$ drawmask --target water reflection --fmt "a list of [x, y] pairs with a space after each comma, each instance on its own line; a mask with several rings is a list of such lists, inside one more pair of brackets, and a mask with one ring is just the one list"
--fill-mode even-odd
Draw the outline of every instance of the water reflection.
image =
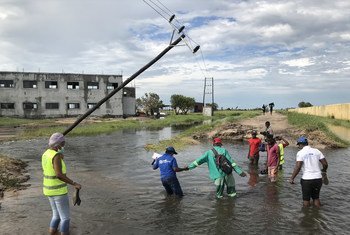
[[308, 208], [302, 208], [301, 213], [302, 211], [302, 216], [300, 219], [300, 224], [301, 228], [314, 233], [316, 234], [327, 231], [331, 232], [324, 217], [323, 217], [321, 212], [321, 208], [314, 207], [310, 207]]
[[250, 185], [251, 187], [255, 187], [258, 182], [259, 176], [259, 170], [258, 166], [250, 164], [249, 167], [248, 176], [249, 174], [248, 185]]

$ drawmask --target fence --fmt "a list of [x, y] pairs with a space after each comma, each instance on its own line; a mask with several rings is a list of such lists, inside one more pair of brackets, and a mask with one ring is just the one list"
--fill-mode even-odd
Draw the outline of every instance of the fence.
[[350, 103], [345, 103], [343, 104], [334, 104], [330, 105], [316, 106], [303, 108], [289, 109], [288, 111], [296, 112], [301, 113], [312, 115], [327, 117], [336, 118], [334, 119], [350, 120]]

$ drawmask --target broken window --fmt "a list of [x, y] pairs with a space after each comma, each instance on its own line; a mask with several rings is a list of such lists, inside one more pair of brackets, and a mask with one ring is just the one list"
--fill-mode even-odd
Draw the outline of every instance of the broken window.
[[80, 104], [78, 103], [67, 103], [67, 108], [70, 109], [79, 109], [80, 108]]
[[13, 103], [1, 103], [0, 105], [0, 109], [14, 109], [15, 108], [15, 104]]
[[87, 89], [94, 90], [95, 89], [99, 89], [99, 83], [97, 82], [87, 82]]
[[23, 88], [37, 88], [37, 81], [25, 80], [23, 82]]
[[67, 82], [67, 89], [71, 89], [78, 90], [79, 88], [79, 82]]
[[87, 106], [88, 109], [90, 109], [97, 105], [97, 103], [88, 103]]
[[12, 80], [0, 80], [0, 88], [14, 88], [14, 81]]
[[113, 90], [117, 88], [118, 87], [118, 83], [108, 83], [107, 86], [107, 90]]
[[46, 103], [45, 105], [46, 109], [59, 109], [59, 103]]
[[56, 81], [45, 81], [45, 88], [50, 89], [58, 89], [58, 82]]
[[36, 103], [29, 102], [25, 102], [24, 104], [23, 102], [23, 108], [24, 110], [28, 110], [37, 109], [38, 108], [38, 104]]

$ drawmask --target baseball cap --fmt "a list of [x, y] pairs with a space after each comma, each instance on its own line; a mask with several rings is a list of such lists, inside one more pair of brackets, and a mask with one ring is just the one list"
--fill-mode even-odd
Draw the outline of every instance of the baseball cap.
[[222, 144], [222, 140], [219, 138], [214, 138], [213, 141], [214, 144]]
[[306, 137], [302, 136], [298, 138], [297, 141], [297, 145], [302, 144], [306, 144], [307, 146], [308, 142], [308, 141]]
[[174, 148], [175, 147], [170, 146], [166, 148], [166, 151], [172, 153], [177, 154], [177, 153]]
[[256, 130], [252, 130], [251, 134], [253, 135], [257, 135], [257, 131]]

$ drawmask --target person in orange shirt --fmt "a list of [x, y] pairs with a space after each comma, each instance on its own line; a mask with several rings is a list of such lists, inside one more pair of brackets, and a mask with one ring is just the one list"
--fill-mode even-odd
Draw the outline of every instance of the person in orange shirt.
[[251, 133], [252, 136], [253, 137], [248, 140], [249, 146], [248, 156], [247, 156], [250, 161], [251, 164], [254, 165], [258, 165], [259, 157], [259, 146], [261, 143], [261, 139], [257, 137], [257, 131], [253, 130]]

